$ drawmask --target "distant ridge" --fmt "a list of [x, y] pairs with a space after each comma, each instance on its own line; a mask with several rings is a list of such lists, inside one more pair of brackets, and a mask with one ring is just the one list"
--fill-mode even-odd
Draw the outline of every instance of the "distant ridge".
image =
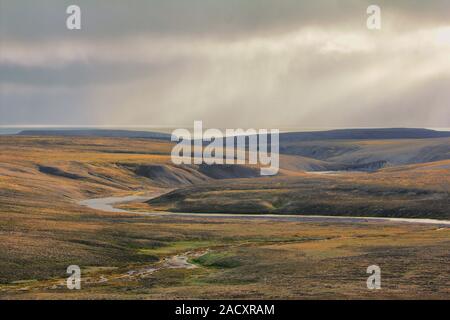
[[161, 140], [170, 140], [171, 136], [170, 134], [156, 132], [144, 131], [120, 130], [96, 129], [67, 129], [61, 130], [25, 130], [18, 133], [17, 135], [36, 136], [79, 136], [86, 137], [84, 136], [101, 137], [111, 137], [134, 138], [158, 139]]
[[[375, 129], [340, 129], [325, 131], [303, 132], [289, 132], [280, 134], [280, 143], [287, 142], [325, 140], [353, 140], [398, 139], [416, 139], [439, 138], [450, 137], [450, 131], [438, 131], [429, 129], [411, 128], [377, 128]], [[32, 130], [23, 130], [16, 135], [39, 136], [82, 136], [105, 137], [143, 138], [153, 139], [170, 140], [171, 135], [165, 133], [145, 131], [121, 130], [95, 129], [57, 129], [53, 130], [43, 129], [36, 129]]]
[[280, 140], [283, 142], [302, 141], [323, 140], [344, 140], [349, 139], [360, 140], [369, 139], [367, 140], [376, 139], [415, 139], [438, 138], [450, 137], [450, 132], [446, 131], [437, 131], [428, 129], [406, 128], [378, 128], [376, 129], [342, 129], [325, 131], [309, 132], [300, 132], [284, 133], [280, 134]]

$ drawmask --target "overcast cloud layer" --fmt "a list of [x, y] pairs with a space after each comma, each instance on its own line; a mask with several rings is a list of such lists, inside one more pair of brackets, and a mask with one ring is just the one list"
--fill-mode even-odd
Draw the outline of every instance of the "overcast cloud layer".
[[[450, 127], [450, 0], [425, 1], [413, 0], [377, 1], [382, 10], [382, 31], [371, 31], [366, 28], [366, 9], [373, 1], [351, 0], [336, 1], [328, 0], [174, 0], [156, 1], [83, 0], [72, 1], [50, 0], [33, 1], [17, 0], [0, 0], [0, 125], [43, 124], [70, 125], [192, 125], [193, 120], [203, 120], [208, 127], [324, 128], [329, 127]], [[82, 31], [66, 30], [66, 7], [71, 4], [80, 5], [82, 12]]]

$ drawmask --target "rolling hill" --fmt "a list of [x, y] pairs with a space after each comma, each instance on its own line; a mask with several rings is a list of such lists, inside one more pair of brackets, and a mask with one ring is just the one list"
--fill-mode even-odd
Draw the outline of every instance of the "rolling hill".
[[129, 138], [139, 138], [154, 139], [169, 140], [170, 142], [171, 135], [166, 133], [145, 131], [121, 130], [92, 129], [57, 129], [53, 130], [23, 130], [16, 135], [25, 136], [52, 136], [75, 137], [106, 137]]

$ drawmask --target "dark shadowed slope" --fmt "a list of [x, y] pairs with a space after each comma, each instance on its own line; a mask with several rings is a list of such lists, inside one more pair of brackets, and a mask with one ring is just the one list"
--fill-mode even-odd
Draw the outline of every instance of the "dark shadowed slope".
[[347, 170], [355, 169], [359, 166], [364, 167], [364, 164], [377, 166], [381, 167], [388, 166], [421, 163], [445, 160], [450, 158], [450, 138], [434, 138], [432, 139], [400, 139], [370, 140], [339, 140], [317, 141], [300, 141], [296, 142], [282, 143], [280, 147], [280, 153], [305, 157], [325, 161], [329, 170], [338, 170], [342, 169]]
[[437, 138], [450, 137], [450, 131], [439, 131], [427, 129], [415, 128], [377, 128], [373, 129], [342, 129], [325, 131], [309, 132], [300, 132], [284, 133], [280, 135], [280, 139], [282, 142], [297, 141], [331, 140], [344, 140], [351, 139], [360, 140], [367, 139], [371, 140], [386, 139], [418, 139]]

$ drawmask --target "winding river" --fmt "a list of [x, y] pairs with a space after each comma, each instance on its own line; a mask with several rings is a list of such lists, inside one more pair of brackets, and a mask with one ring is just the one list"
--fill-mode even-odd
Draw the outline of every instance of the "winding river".
[[423, 219], [401, 218], [387, 218], [365, 217], [331, 216], [303, 215], [286, 215], [264, 214], [227, 214], [205, 213], [184, 213], [162, 212], [140, 212], [132, 211], [116, 208], [115, 205], [124, 203], [135, 202], [143, 202], [158, 197], [162, 193], [156, 193], [145, 196], [138, 196], [134, 195], [119, 197], [111, 197], [91, 199], [80, 201], [79, 204], [89, 208], [106, 212], [135, 214], [149, 216], [169, 216], [199, 218], [197, 217], [220, 219], [261, 219], [281, 221], [314, 222], [380, 222], [426, 224], [436, 225], [443, 227], [450, 227], [450, 220]]
[[386, 218], [364, 217], [331, 216], [303, 215], [305, 216], [296, 215], [260, 214], [235, 214], [213, 213], [189, 213], [167, 212], [142, 212], [132, 211], [116, 208], [114, 205], [131, 202], [142, 202], [150, 200], [161, 195], [161, 193], [144, 196], [139, 196], [133, 195], [121, 197], [113, 197], [90, 199], [80, 201], [79, 204], [89, 208], [106, 212], [126, 213], [150, 216], [171, 216], [197, 218], [200, 217], [204, 218], [237, 219], [261, 219], [283, 221], [316, 222], [388, 222], [403, 223], [430, 224], [445, 227], [450, 227], [450, 220], [421, 219], [401, 218]]

